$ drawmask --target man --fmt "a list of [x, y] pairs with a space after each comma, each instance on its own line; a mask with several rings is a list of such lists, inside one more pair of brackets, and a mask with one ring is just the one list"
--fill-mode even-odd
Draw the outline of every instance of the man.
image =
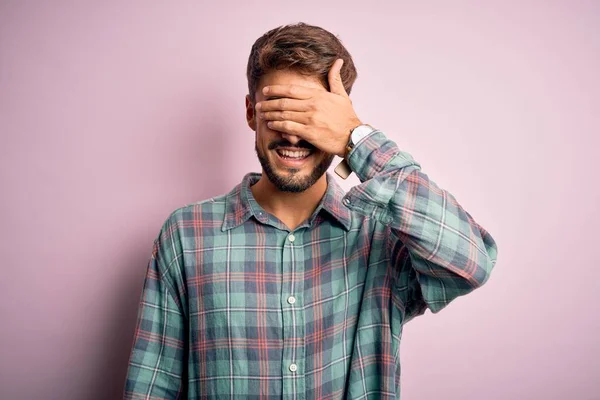
[[[494, 239], [460, 206], [452, 195], [437, 186], [422, 172], [418, 163], [377, 129], [363, 123], [355, 113], [348, 94], [357, 75], [351, 56], [334, 35], [313, 25], [299, 24], [272, 29], [256, 41], [250, 54], [247, 71], [249, 93], [246, 99], [246, 119], [256, 136], [256, 152], [262, 166], [263, 174], [249, 174], [229, 194], [180, 208], [168, 218], [156, 240], [147, 273], [124, 396], [129, 399], [222, 398], [273, 398], [308, 399], [359, 398], [398, 398], [400, 394], [399, 346], [404, 323], [428, 309], [436, 313], [457, 297], [468, 293], [486, 282], [498, 254]], [[327, 171], [335, 154], [342, 157], [362, 183], [345, 194]]]

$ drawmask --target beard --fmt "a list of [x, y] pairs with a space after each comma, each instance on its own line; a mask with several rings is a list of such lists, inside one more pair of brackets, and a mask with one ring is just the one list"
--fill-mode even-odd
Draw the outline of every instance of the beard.
[[[263, 170], [267, 177], [275, 186], [279, 190], [283, 192], [288, 192], [299, 193], [304, 191], [312, 186], [323, 176], [330, 166], [335, 155], [326, 155], [313, 169], [310, 174], [303, 176], [299, 175], [300, 170], [293, 168], [287, 168], [289, 175], [284, 175], [278, 174], [272, 164], [268, 159], [266, 155], [261, 153], [255, 141], [255, 149], [258, 158]], [[293, 147], [289, 142], [285, 141], [271, 143], [268, 150], [272, 150], [279, 146], [284, 146]], [[302, 148], [308, 148], [313, 149], [315, 148], [306, 142], [301, 142], [295, 147]]]

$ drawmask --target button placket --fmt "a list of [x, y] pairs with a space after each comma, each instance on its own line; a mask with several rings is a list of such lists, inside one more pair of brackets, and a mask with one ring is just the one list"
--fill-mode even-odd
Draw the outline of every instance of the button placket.
[[[305, 322], [304, 309], [300, 306], [304, 287], [304, 267], [306, 260], [303, 243], [303, 230], [299, 230], [293, 233], [288, 231], [283, 244], [284, 262], [284, 273], [289, 274], [289, 278], [283, 281], [281, 296], [281, 303], [283, 314], [284, 343], [282, 372], [286, 383], [283, 389], [283, 397], [294, 396], [305, 392], [305, 380], [301, 364], [305, 356], [305, 346], [304, 342], [305, 328]], [[301, 399], [302, 396], [296, 398]]]

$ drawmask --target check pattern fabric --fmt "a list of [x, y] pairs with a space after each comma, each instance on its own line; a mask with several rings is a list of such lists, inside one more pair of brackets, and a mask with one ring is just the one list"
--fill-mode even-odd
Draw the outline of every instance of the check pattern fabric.
[[400, 344], [404, 323], [428, 310], [438, 312], [459, 296], [465, 295], [486, 282], [497, 259], [497, 245], [491, 236], [460, 206], [451, 194], [440, 188], [423, 173], [419, 164], [379, 130], [362, 140], [349, 155], [349, 164], [362, 183], [345, 193], [328, 174], [328, 190], [312, 216], [291, 232], [282, 222], [262, 209], [253, 197], [250, 188], [261, 176], [249, 173], [229, 194], [180, 208], [169, 216], [155, 242], [146, 276], [124, 394], [125, 399], [342, 399], [400, 399]]

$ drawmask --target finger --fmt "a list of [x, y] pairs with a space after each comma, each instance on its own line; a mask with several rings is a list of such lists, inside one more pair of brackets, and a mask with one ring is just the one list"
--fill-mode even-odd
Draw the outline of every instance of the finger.
[[265, 86], [263, 89], [263, 95], [271, 97], [285, 97], [295, 99], [307, 99], [313, 97], [315, 93], [315, 89], [304, 86], [296, 85], [273, 85], [271, 86]]
[[269, 112], [263, 112], [259, 114], [259, 118], [269, 121], [291, 121], [300, 123], [306, 125], [310, 119], [306, 112], [284, 111], [271, 111]]
[[284, 133], [295, 135], [300, 137], [304, 137], [307, 133], [308, 129], [307, 126], [297, 122], [289, 121], [269, 121], [267, 124], [270, 129]]
[[293, 111], [309, 111], [311, 108], [311, 103], [306, 100], [300, 100], [288, 98], [278, 98], [280, 99], [268, 100], [257, 103], [257, 111], [278, 111], [282, 110]]
[[328, 75], [329, 84], [330, 88], [330, 92], [347, 97], [349, 97], [344, 87], [341, 76], [341, 69], [344, 63], [343, 59], [337, 59], [329, 70]]

